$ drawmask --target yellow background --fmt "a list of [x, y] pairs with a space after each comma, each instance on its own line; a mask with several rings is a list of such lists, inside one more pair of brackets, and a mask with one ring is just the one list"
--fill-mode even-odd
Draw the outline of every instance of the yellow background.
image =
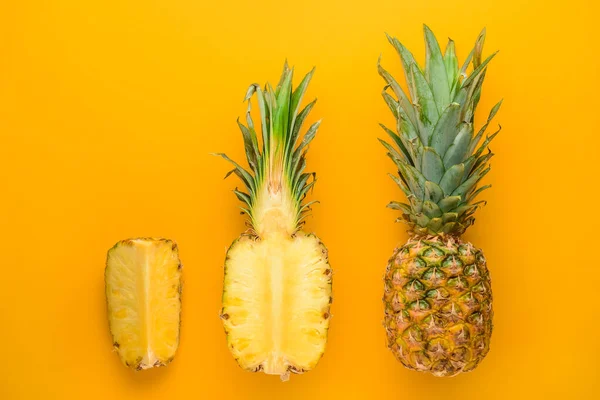
[[[305, 0], [296, 2], [171, 0], [7, 1], [0, 2], [0, 292], [0, 399], [122, 399], [145, 398], [202, 399], [404, 399], [583, 399], [600, 398], [600, 318], [598, 222], [599, 77], [598, 10], [593, 1], [334, 1]], [[393, 246], [406, 240], [403, 226], [392, 223], [397, 214], [384, 206], [402, 195], [386, 174], [394, 169], [376, 139], [383, 136], [376, 122], [392, 122], [380, 94], [383, 83], [375, 68], [380, 52], [385, 66], [401, 78], [398, 59], [383, 32], [394, 34], [422, 60], [424, 52], [421, 23], [428, 22], [444, 46], [446, 36], [453, 36], [462, 61], [483, 25], [489, 28], [485, 54], [501, 49], [489, 70], [478, 115], [480, 123], [496, 100], [506, 99], [497, 119], [504, 129], [491, 146], [497, 155], [487, 181], [495, 186], [484, 194], [489, 203], [465, 237], [485, 251], [493, 276], [495, 323], [491, 352], [475, 372], [447, 380], [405, 370], [386, 348], [382, 323], [382, 275]], [[307, 226], [326, 242], [335, 272], [333, 317], [327, 353], [315, 370], [283, 384], [277, 378], [241, 371], [228, 352], [219, 314], [225, 248], [244, 228], [232, 189], [240, 183], [222, 179], [230, 165], [208, 154], [220, 150], [239, 160], [244, 153], [235, 119], [246, 111], [242, 99], [250, 82], [277, 81], [286, 56], [300, 74], [318, 66], [309, 94], [320, 97], [312, 117], [325, 119], [309, 154], [309, 168], [320, 176], [312, 198], [321, 200]], [[106, 250], [119, 239], [148, 235], [164, 236], [178, 241], [185, 270], [182, 340], [177, 357], [168, 368], [138, 373], [127, 370], [112, 352], [106, 319], [103, 274]]]

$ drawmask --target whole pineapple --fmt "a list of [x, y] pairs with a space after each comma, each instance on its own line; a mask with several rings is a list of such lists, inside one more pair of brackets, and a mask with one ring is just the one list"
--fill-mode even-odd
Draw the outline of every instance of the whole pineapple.
[[[262, 90], [259, 85], [251, 85], [246, 96], [248, 102], [247, 125], [239, 124], [243, 136], [249, 171], [222, 154], [220, 155], [234, 164], [233, 172], [243, 181], [246, 191], [233, 190], [237, 197], [244, 203], [242, 210], [249, 218], [250, 229], [233, 242], [226, 255], [221, 315], [231, 353], [243, 369], [281, 376], [285, 381], [291, 373], [301, 373], [313, 369], [324, 353], [330, 317], [332, 269], [329, 265], [327, 251], [317, 236], [301, 231], [302, 221], [313, 202], [303, 203], [308, 192], [315, 182], [315, 174], [305, 172], [307, 150], [318, 129], [320, 121], [311, 125], [301, 138], [301, 128], [315, 101], [301, 108], [302, 99], [313, 72], [306, 75], [295, 90], [292, 86], [293, 71], [286, 64], [280, 82], [274, 90], [268, 83]], [[250, 114], [250, 98], [256, 94], [260, 114], [262, 137], [260, 143]]]
[[[408, 198], [408, 203], [392, 202], [387, 206], [402, 212], [401, 220], [409, 224], [411, 237], [408, 242], [394, 251], [386, 269], [384, 301], [388, 346], [403, 365], [410, 369], [430, 372], [437, 376], [451, 376], [474, 369], [489, 351], [493, 315], [490, 277], [482, 251], [459, 238], [474, 221], [473, 213], [485, 202], [475, 200], [476, 196], [490, 186], [476, 187], [490, 169], [488, 162], [492, 156], [491, 151], [483, 153], [498, 131], [481, 141], [490, 122], [499, 109], [501, 101], [493, 107], [485, 124], [476, 132], [474, 128], [474, 113], [478, 103], [488, 64], [495, 54], [482, 61], [481, 55], [485, 37], [485, 29], [479, 36], [473, 49], [459, 70], [454, 44], [450, 39], [443, 56], [435, 36], [428, 27], [424, 26], [426, 49], [425, 71], [421, 69], [409, 51], [395, 38], [387, 37], [400, 56], [410, 96], [406, 94], [394, 78], [379, 65], [379, 72], [386, 82], [383, 97], [397, 120], [397, 133], [381, 125], [391, 138], [394, 145], [381, 141], [398, 169], [398, 177], [391, 176]], [[474, 68], [467, 73], [470, 63]], [[391, 88], [395, 97], [387, 92]]]

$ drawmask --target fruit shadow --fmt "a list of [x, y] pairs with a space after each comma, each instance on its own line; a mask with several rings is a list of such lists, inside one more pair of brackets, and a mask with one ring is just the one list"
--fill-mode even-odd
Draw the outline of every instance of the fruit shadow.
[[140, 389], [143, 387], [145, 389], [149, 389], [155, 384], [159, 383], [168, 378], [173, 372], [173, 365], [166, 367], [155, 367], [147, 370], [137, 371], [130, 370], [128, 374], [128, 378], [129, 385], [134, 386]]
[[410, 370], [402, 366], [399, 361], [393, 359], [389, 364], [388, 368], [383, 369], [388, 374], [387, 381], [392, 382], [396, 392], [401, 392], [408, 387], [415, 388], [419, 388], [422, 398], [444, 399], [455, 398], [459, 398], [462, 392], [464, 394], [467, 389], [473, 385], [473, 374], [478, 373], [475, 371], [461, 374], [451, 377], [437, 377], [429, 373]]

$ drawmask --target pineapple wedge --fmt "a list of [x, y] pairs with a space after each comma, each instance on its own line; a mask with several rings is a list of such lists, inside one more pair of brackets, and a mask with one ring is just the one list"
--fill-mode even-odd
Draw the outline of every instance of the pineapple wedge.
[[138, 238], [120, 241], [108, 251], [105, 274], [106, 292], [109, 324], [115, 350], [124, 364], [133, 369], [140, 370], [168, 364], [173, 358], [178, 347], [180, 332], [181, 294], [182, 287], [181, 274], [181, 264], [176, 243], [168, 239]]

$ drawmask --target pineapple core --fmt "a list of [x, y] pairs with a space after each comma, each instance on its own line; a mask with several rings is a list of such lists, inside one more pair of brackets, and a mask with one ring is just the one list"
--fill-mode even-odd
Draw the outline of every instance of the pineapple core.
[[135, 369], [145, 369], [168, 364], [173, 358], [179, 344], [181, 300], [181, 264], [179, 260], [177, 246], [174, 242], [164, 239], [150, 239], [145, 238], [120, 241], [108, 253], [105, 275], [109, 323], [114, 347], [124, 364]]
[[329, 312], [331, 300], [331, 273], [325, 248], [316, 236], [298, 232], [294, 235], [273, 233], [261, 238], [250, 236], [241, 236], [228, 251], [225, 269], [222, 317], [227, 335], [229, 347], [234, 357], [242, 368], [253, 371], [263, 371], [268, 374], [280, 375], [284, 380], [290, 372], [299, 373], [312, 369], [324, 353], [330, 316]]

